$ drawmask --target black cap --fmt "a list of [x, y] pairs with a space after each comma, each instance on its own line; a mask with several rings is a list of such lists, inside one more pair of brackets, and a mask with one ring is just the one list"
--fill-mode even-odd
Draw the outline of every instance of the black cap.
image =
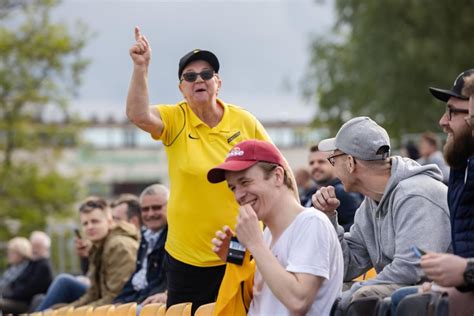
[[185, 67], [190, 63], [197, 60], [203, 60], [209, 63], [215, 72], [218, 73], [219, 69], [219, 62], [217, 58], [212, 52], [204, 50], [196, 49], [195, 49], [182, 57], [179, 62], [178, 78], [181, 78], [182, 73]]
[[464, 83], [464, 78], [474, 73], [474, 69], [470, 69], [465, 71], [458, 75], [454, 82], [454, 84], [451, 90], [440, 89], [431, 87], [430, 86], [429, 90], [434, 97], [439, 100], [446, 102], [448, 101], [450, 97], [455, 97], [464, 100], [468, 100], [470, 96], [466, 96], [461, 93], [464, 87], [465, 81]]

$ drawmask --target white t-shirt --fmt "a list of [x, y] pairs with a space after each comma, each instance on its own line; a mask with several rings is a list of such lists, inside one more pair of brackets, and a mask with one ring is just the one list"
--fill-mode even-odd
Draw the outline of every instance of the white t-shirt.
[[[297, 273], [306, 273], [325, 278], [307, 315], [329, 315], [333, 302], [341, 294], [343, 281], [343, 257], [341, 248], [335, 231], [327, 216], [313, 208], [307, 208], [295, 218], [272, 247], [271, 251], [285, 269], [290, 272]], [[273, 316], [290, 315], [289, 311], [274, 295], [259, 273], [257, 261], [257, 270], [254, 277], [253, 297], [248, 315], [268, 315]], [[269, 247], [272, 240], [272, 234], [267, 227], [264, 232], [264, 241]]]

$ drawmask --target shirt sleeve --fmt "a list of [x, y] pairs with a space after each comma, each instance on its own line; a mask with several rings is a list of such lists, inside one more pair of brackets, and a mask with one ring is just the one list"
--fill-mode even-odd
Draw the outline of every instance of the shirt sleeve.
[[259, 140], [263, 140], [265, 141], [272, 142], [271, 138], [270, 137], [267, 133], [265, 129], [261, 123], [255, 118], [255, 138]]
[[163, 129], [162, 134], [158, 137], [152, 134], [152, 138], [156, 140], [161, 140], [165, 146], [170, 146], [180, 133], [181, 133], [185, 126], [185, 112], [182, 103], [179, 103], [175, 105], [167, 105], [163, 104], [159, 105], [155, 105], [155, 108], [160, 114], [161, 119], [163, 123]]
[[[287, 271], [295, 273], [304, 273], [322, 277], [328, 280], [331, 266], [331, 258], [333, 247], [330, 236], [335, 233], [330, 225], [325, 225], [323, 221], [316, 217], [311, 217], [304, 220], [298, 229], [295, 229], [295, 234], [291, 243], [291, 248], [289, 253]], [[337, 241], [335, 237], [333, 240]]]

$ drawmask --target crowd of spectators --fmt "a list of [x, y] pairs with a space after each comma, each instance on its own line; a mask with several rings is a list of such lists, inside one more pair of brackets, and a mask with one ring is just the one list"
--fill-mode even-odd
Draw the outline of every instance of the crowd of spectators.
[[[171, 192], [165, 185], [155, 184], [144, 189], [139, 197], [125, 193], [109, 204], [105, 199], [93, 196], [86, 198], [77, 209], [80, 225], [74, 245], [84, 275], [60, 274], [53, 279], [50, 257], [51, 239], [42, 231], [33, 231], [30, 238], [16, 237], [8, 241], [7, 254], [8, 267], [0, 277], [0, 307], [4, 314], [17, 314], [63, 307], [96, 306], [137, 302], [141, 306], [152, 303], [164, 303], [169, 306], [184, 300], [193, 302], [193, 314], [199, 305], [216, 301], [215, 315], [329, 315], [331, 310], [343, 313], [353, 303], [366, 297], [391, 298], [392, 315], [396, 315], [398, 304], [413, 295], [435, 291], [447, 293], [450, 301], [450, 315], [474, 314], [474, 69], [459, 74], [452, 89], [429, 88], [432, 96], [446, 103], [446, 111], [438, 122], [448, 136], [442, 152], [438, 135], [428, 132], [421, 135], [417, 153], [410, 149], [411, 158], [394, 155], [389, 135], [384, 128], [369, 117], [355, 117], [343, 124], [334, 138], [323, 140], [309, 150], [307, 167], [296, 170], [295, 177], [282, 153], [272, 144], [260, 123], [239, 108], [224, 103], [216, 97], [221, 84], [218, 59], [212, 52], [196, 50], [184, 55], [179, 64], [180, 91], [187, 100], [176, 105], [162, 105], [148, 108], [146, 77], [152, 49], [137, 27], [136, 42], [130, 52], [135, 66], [127, 106], [129, 116], [136, 125], [164, 142], [170, 157]], [[360, 281], [355, 279], [371, 269], [375, 269], [376, 277]], [[170, 204], [170, 227], [168, 235], [168, 204]], [[227, 125], [214, 130], [224, 119]], [[190, 146], [194, 151], [182, 156]], [[231, 111], [235, 126], [230, 126]], [[208, 234], [216, 230], [214, 238]]]

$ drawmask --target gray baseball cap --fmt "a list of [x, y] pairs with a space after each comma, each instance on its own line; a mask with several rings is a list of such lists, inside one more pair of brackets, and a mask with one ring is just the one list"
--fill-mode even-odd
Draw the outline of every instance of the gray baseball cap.
[[333, 151], [337, 149], [356, 158], [367, 161], [382, 160], [388, 157], [390, 153], [390, 140], [388, 134], [385, 129], [380, 126], [374, 121], [368, 117], [356, 117], [346, 122], [340, 129], [334, 138], [327, 139], [320, 142], [318, 145], [319, 151]]

